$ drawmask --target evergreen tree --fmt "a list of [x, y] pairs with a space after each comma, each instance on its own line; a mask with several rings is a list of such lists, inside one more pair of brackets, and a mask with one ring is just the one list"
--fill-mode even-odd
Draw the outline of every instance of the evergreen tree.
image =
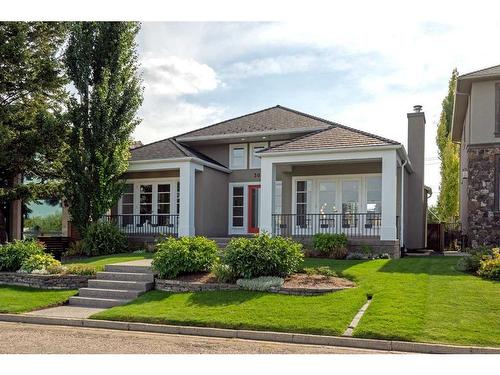
[[[51, 22], [0, 22], [0, 243], [6, 239], [6, 219], [8, 210], [12, 201], [22, 199], [26, 203], [40, 199], [51, 198], [58, 193], [60, 185], [52, 179], [60, 177], [61, 163], [65, 141], [65, 125], [62, 113], [67, 96], [63, 66], [60, 55], [66, 35], [66, 24]], [[32, 182], [24, 183], [28, 178]]]
[[458, 74], [455, 68], [449, 81], [448, 92], [442, 103], [442, 110], [437, 130], [436, 142], [438, 147], [438, 152], [441, 163], [441, 178], [439, 195], [437, 201], [437, 214], [442, 221], [453, 222], [458, 219], [459, 211], [459, 172], [460, 168], [459, 153], [459, 146], [453, 143], [451, 139], [451, 127], [454, 103], [454, 96]]
[[89, 224], [98, 220], [118, 201], [122, 191], [121, 175], [125, 172], [128, 166], [130, 135], [139, 121], [135, 114], [142, 102], [142, 89], [139, 77], [135, 38], [141, 26], [135, 22], [79, 22], [72, 25], [65, 57], [68, 75], [77, 93], [70, 99], [69, 114], [72, 127], [69, 140], [70, 148], [65, 168], [66, 177], [65, 192], [73, 222], [83, 236]]

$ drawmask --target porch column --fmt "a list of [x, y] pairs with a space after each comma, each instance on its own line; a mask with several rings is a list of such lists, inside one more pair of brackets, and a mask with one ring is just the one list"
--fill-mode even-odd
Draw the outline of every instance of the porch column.
[[263, 157], [261, 160], [261, 175], [260, 220], [260, 233], [265, 232], [272, 233], [272, 214], [274, 211], [274, 195], [276, 175], [276, 165], [268, 158]]
[[397, 158], [395, 149], [383, 152], [382, 161], [382, 210], [381, 217], [380, 240], [397, 240], [397, 229], [396, 225], [397, 211]]
[[178, 233], [179, 237], [186, 236], [194, 236], [195, 232], [195, 227], [194, 223], [195, 215], [195, 175], [196, 169], [194, 164], [189, 162], [181, 164], [180, 171], [180, 201], [179, 224]]

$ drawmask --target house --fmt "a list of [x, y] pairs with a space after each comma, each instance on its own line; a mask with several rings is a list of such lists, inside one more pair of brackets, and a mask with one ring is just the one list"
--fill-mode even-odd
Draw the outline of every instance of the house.
[[453, 141], [460, 143], [460, 216], [463, 233], [467, 235], [472, 246], [489, 245], [498, 245], [500, 241], [500, 73], [500, 65], [459, 76], [457, 80], [454, 110], [452, 124], [452, 137]]
[[401, 247], [412, 249], [424, 248], [426, 239], [426, 191], [423, 184], [425, 116], [420, 106], [415, 106], [416, 111], [408, 114], [409, 154], [400, 143], [278, 105], [173, 137], [131, 149], [130, 165], [124, 176], [125, 192], [108, 217], [132, 238], [150, 238], [160, 234], [180, 236], [202, 235], [215, 238], [246, 235], [261, 232], [290, 236], [306, 241], [316, 233], [346, 233], [353, 247], [367, 244], [378, 250], [399, 256]]

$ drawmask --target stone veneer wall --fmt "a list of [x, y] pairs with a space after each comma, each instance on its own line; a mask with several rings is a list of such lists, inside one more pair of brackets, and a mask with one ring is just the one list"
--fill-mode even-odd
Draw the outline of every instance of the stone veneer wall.
[[89, 279], [94, 278], [93, 276], [67, 275], [47, 275], [27, 274], [11, 272], [0, 272], [0, 285], [10, 285], [23, 286], [44, 289], [77, 289], [87, 287]]
[[493, 145], [477, 145], [468, 147], [468, 197], [468, 234], [470, 244], [474, 247], [485, 245], [496, 245], [500, 244], [500, 213], [495, 207], [495, 188], [496, 184], [495, 159], [500, 153], [500, 145], [495, 144]]

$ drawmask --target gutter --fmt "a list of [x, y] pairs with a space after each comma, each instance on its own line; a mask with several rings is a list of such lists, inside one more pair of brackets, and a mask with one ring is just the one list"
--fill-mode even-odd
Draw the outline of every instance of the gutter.
[[404, 184], [405, 178], [404, 174], [404, 170], [409, 160], [407, 159], [401, 161], [401, 191], [400, 195], [401, 199], [400, 216], [400, 247], [404, 249], [404, 211], [405, 205]]
[[196, 157], [183, 157], [181, 158], [157, 159], [139, 160], [133, 161], [129, 161], [129, 164], [133, 164], [138, 165], [136, 164], [159, 163], [164, 163], [169, 164], [167, 163], [186, 162], [192, 162], [218, 170], [227, 173], [232, 172], [227, 168], [204, 160]]

